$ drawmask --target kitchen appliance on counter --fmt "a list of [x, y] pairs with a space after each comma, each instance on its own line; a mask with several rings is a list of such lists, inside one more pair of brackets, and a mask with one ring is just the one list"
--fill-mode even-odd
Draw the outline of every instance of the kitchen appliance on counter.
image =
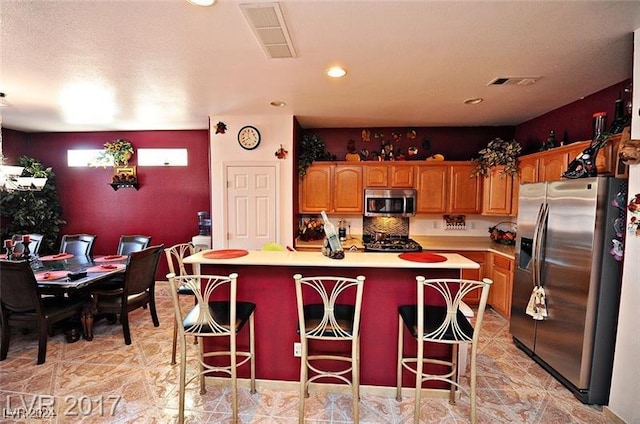
[[624, 213], [626, 186], [624, 180], [607, 177], [594, 177], [521, 185], [517, 224], [518, 232], [510, 327], [515, 344], [572, 391], [581, 402], [592, 404], [607, 404], [609, 396], [621, 284], [621, 271], [620, 258], [612, 254], [613, 248], [623, 235], [616, 234], [615, 223]]

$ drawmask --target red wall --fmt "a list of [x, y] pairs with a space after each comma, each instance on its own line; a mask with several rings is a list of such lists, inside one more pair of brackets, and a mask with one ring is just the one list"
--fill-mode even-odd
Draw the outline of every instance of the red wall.
[[624, 89], [630, 87], [631, 80], [629, 79], [547, 113], [517, 126], [515, 132], [515, 137], [524, 147], [524, 153], [532, 153], [538, 151], [541, 145], [548, 137], [551, 130], [555, 131], [556, 138], [559, 142], [567, 132], [569, 143], [580, 141], [590, 140], [593, 134], [592, 123], [592, 115], [597, 112], [607, 112], [607, 130], [612, 123], [614, 116], [614, 103], [620, 94], [625, 101], [631, 94], [625, 94]]
[[[399, 141], [394, 142], [394, 150], [399, 148], [406, 154], [410, 145], [418, 148], [418, 154], [406, 159], [411, 160], [423, 160], [427, 157], [437, 153], [444, 155], [446, 160], [470, 160], [477, 156], [477, 152], [486, 146], [488, 142], [497, 137], [507, 140], [514, 139], [514, 127], [495, 127], [419, 127], [413, 128], [416, 132], [416, 137], [412, 139], [407, 138], [406, 133], [411, 128], [403, 127], [375, 128], [368, 128], [371, 136], [369, 141], [362, 141], [362, 128], [336, 128], [308, 129], [303, 133], [316, 134], [324, 140], [328, 152], [337, 156], [337, 160], [344, 160], [347, 153], [347, 144], [350, 139], [354, 140], [357, 151], [364, 149], [380, 152], [382, 143], [374, 138], [374, 133], [383, 133], [386, 140], [392, 140], [392, 131], [399, 131], [402, 135]], [[431, 146], [429, 150], [423, 149], [422, 144], [424, 139], [428, 139]]]
[[[152, 236], [152, 244], [164, 244], [166, 248], [176, 243], [188, 241], [198, 232], [196, 212], [210, 210], [209, 159], [209, 136], [207, 130], [181, 131], [138, 131], [58, 133], [21, 133], [3, 129], [4, 148], [9, 159], [7, 163], [14, 163], [18, 156], [25, 155], [35, 158], [54, 171], [64, 218], [67, 222], [60, 234], [89, 233], [98, 235], [94, 249], [95, 255], [115, 253], [120, 234], [143, 234]], [[103, 144], [117, 138], [129, 139], [135, 148], [188, 148], [189, 167], [138, 167], [139, 191], [126, 187], [115, 192], [109, 184], [113, 172], [111, 168], [67, 167], [67, 149], [102, 148]], [[168, 268], [162, 258], [157, 277], [164, 279]], [[137, 165], [137, 158], [135, 153], [129, 165]]]

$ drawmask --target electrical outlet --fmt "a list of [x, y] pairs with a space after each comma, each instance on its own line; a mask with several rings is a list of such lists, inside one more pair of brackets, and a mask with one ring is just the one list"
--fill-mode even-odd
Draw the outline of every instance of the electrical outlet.
[[301, 343], [299, 342], [294, 342], [294, 357], [301, 357], [302, 352], [301, 351]]

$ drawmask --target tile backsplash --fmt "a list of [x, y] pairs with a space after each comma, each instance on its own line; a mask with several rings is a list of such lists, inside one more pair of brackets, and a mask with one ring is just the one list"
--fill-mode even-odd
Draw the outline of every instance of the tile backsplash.
[[[393, 234], [405, 234], [404, 231], [408, 231], [409, 236], [452, 236], [489, 237], [489, 228], [496, 225], [501, 222], [515, 222], [515, 217], [503, 216], [492, 217], [479, 215], [466, 215], [465, 220], [465, 229], [458, 229], [454, 231], [446, 229], [445, 221], [442, 215], [434, 215], [406, 218], [382, 218], [390, 220], [401, 220], [404, 222], [392, 224], [385, 223], [372, 226], [371, 222], [366, 222], [371, 218], [367, 217], [348, 215], [340, 216], [336, 215], [330, 217], [332, 221], [336, 223], [341, 219], [345, 220], [347, 228], [351, 235], [355, 236], [372, 233], [376, 231], [384, 231], [391, 232], [387, 228], [394, 229]], [[405, 230], [405, 222], [407, 226]]]

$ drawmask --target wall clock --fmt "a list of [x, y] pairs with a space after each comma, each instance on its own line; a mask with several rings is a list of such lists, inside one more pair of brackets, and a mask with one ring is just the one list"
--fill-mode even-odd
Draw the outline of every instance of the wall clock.
[[256, 127], [252, 126], [244, 126], [239, 130], [238, 135], [238, 141], [241, 147], [247, 150], [252, 150], [258, 147], [260, 143], [261, 139], [261, 135], [259, 131]]

